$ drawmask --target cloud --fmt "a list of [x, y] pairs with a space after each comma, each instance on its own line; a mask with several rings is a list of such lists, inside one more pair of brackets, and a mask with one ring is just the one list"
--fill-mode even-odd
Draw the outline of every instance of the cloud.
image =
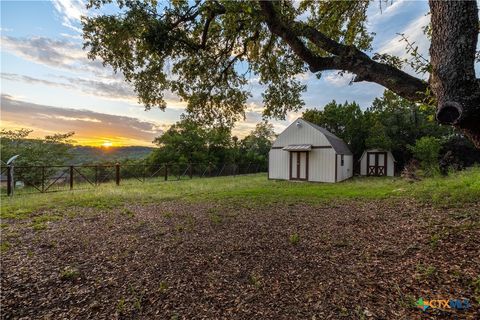
[[372, 4], [369, 8], [368, 17], [369, 15], [368, 24], [374, 24], [383, 23], [393, 18], [408, 8], [408, 1], [404, 0], [398, 0], [391, 3], [386, 2], [382, 1], [376, 2], [372, 2]]
[[324, 76], [325, 81], [331, 84], [336, 87], [343, 87], [349, 85], [354, 77], [354, 74], [347, 72], [339, 73], [341, 72], [326, 72], [325, 71]]
[[52, 81], [29, 76], [10, 73], [1, 73], [1, 78], [6, 80], [22, 82], [30, 84], [39, 84], [49, 86], [69, 89], [79, 91], [90, 95], [115, 100], [124, 100], [128, 102], [137, 102], [137, 97], [134, 92], [132, 87], [125, 82], [114, 80], [103, 80], [105, 81], [94, 80], [78, 77], [58, 76], [55, 78], [64, 80], [64, 82]]
[[[418, 47], [418, 53], [428, 60], [430, 59], [429, 53], [430, 41], [424, 33], [422, 29], [430, 23], [430, 15], [423, 15], [414, 20], [403, 29], [398, 32], [400, 34], [404, 34], [407, 39], [414, 47]], [[378, 53], [385, 53], [409, 60], [412, 59], [406, 48], [407, 42], [403, 40], [402, 36], [398, 35], [384, 42], [379, 46]], [[416, 73], [409, 65], [405, 65], [403, 70], [414, 76], [422, 76]], [[426, 79], [428, 76], [426, 74], [422, 77]]]
[[[423, 54], [428, 56], [428, 51], [430, 44], [430, 42], [426, 36], [423, 31], [423, 27], [427, 26], [430, 22], [430, 15], [423, 15], [411, 22], [403, 31], [399, 32], [405, 34], [409, 41], [419, 47], [419, 53]], [[379, 53], [386, 53], [394, 55], [405, 58], [409, 56], [406, 52], [405, 48], [406, 46], [406, 42], [402, 40], [401, 36], [397, 36], [384, 43], [379, 49]]]
[[6, 80], [22, 82], [30, 84], [40, 84], [50, 86], [68, 88], [72, 88], [72, 86], [68, 84], [64, 83], [61, 83], [33, 77], [11, 73], [5, 73], [1, 72], [1, 78]]
[[107, 68], [98, 60], [92, 61], [87, 58], [87, 53], [81, 49], [81, 44], [63, 39], [59, 40], [43, 37], [20, 38], [7, 36], [2, 36], [2, 49], [30, 61], [48, 66], [57, 69], [61, 69], [76, 72], [89, 72], [99, 76], [112, 76], [113, 73], [111, 68]]
[[62, 20], [62, 25], [75, 31], [79, 33], [83, 31], [76, 25], [80, 20], [81, 16], [86, 14], [86, 8], [85, 3], [81, 0], [52, 0], [52, 3], [56, 11], [60, 16]]
[[[47, 80], [29, 76], [12, 73], [0, 73], [0, 78], [10, 81], [24, 82], [24, 83], [36, 85], [43, 85], [71, 90], [73, 90], [97, 97], [112, 100], [118, 100], [126, 102], [130, 104], [138, 104], [138, 98], [133, 89], [133, 87], [126, 82], [121, 80], [112, 79], [94, 80], [80, 77], [56, 76], [56, 79], [61, 79], [63, 82]], [[186, 107], [186, 102], [182, 102], [176, 95], [170, 92], [163, 93], [167, 104], [167, 108], [179, 110], [184, 110]]]
[[113, 115], [86, 110], [63, 108], [36, 104], [18, 100], [11, 96], [2, 94], [1, 98], [2, 112], [2, 127], [31, 128], [39, 133], [48, 134], [54, 132], [63, 132], [76, 131], [74, 138], [81, 143], [91, 143], [95, 141], [100, 142], [106, 139], [111, 140], [118, 145], [151, 145], [151, 141], [162, 133], [166, 125], [141, 120], [131, 117]]

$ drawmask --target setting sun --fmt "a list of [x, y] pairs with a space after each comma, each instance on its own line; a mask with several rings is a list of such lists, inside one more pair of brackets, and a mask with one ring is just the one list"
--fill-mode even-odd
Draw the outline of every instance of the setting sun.
[[104, 141], [102, 145], [104, 147], [111, 147], [112, 146], [112, 142], [110, 141]]

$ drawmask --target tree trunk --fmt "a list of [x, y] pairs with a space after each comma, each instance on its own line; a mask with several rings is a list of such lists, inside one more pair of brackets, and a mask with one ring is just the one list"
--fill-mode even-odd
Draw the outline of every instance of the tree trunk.
[[432, 39], [430, 51], [432, 69], [430, 83], [430, 87], [437, 100], [437, 119], [440, 123], [453, 125], [462, 130], [464, 134], [468, 136], [478, 149], [480, 146], [480, 91], [479, 82], [476, 78], [474, 66], [476, 49], [479, 27], [477, 5], [476, 1], [444, 1], [430, 0], [432, 33]]

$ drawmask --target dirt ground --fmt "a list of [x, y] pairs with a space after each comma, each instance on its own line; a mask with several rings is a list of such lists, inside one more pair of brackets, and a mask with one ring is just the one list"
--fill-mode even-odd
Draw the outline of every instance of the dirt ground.
[[[1, 295], [1, 319], [331, 319], [478, 319], [480, 292], [480, 205], [459, 209], [438, 209], [412, 202], [370, 201], [311, 206], [307, 205], [281, 205], [258, 207], [248, 205], [190, 204], [179, 202], [168, 202], [156, 205], [131, 205], [114, 210], [70, 209], [66, 212], [47, 212], [64, 217], [35, 225], [31, 221], [42, 221], [40, 211], [36, 219], [6, 221], [1, 240], [9, 242], [9, 248], [2, 253]], [[425, 314], [414, 303], [419, 299], [469, 299], [471, 307], [466, 310], [428, 310]]]

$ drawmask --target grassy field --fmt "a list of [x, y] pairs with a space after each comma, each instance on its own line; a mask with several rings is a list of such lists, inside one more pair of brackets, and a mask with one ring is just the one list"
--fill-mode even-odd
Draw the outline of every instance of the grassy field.
[[[1, 199], [1, 250], [2, 263], [0, 303], [2, 307], [1, 319], [23, 318], [28, 319], [276, 319], [477, 319], [480, 312], [480, 282], [478, 246], [480, 242], [480, 167], [458, 173], [410, 183], [399, 178], [356, 178], [336, 184], [278, 181], [268, 180], [265, 174], [165, 182], [161, 180], [147, 182], [123, 181], [123, 185], [105, 184], [92, 189], [15, 196]], [[472, 306], [467, 310], [430, 310], [423, 314], [415, 304], [420, 299], [468, 299]]]
[[3, 218], [22, 218], [39, 209], [75, 207], [112, 208], [128, 203], [136, 203], [147, 204], [176, 199], [192, 202], [199, 201], [224, 201], [246, 203], [258, 205], [276, 203], [317, 203], [334, 200], [402, 198], [406, 197], [441, 206], [456, 206], [480, 201], [480, 167], [454, 174], [447, 177], [437, 177], [411, 183], [399, 178], [354, 178], [337, 184], [317, 183], [303, 183], [268, 180], [265, 174], [231, 177], [209, 178], [166, 182], [160, 179], [142, 183], [136, 180], [127, 181], [118, 187], [111, 183], [88, 189], [53, 193], [20, 195], [10, 198], [2, 198], [1, 210]]

